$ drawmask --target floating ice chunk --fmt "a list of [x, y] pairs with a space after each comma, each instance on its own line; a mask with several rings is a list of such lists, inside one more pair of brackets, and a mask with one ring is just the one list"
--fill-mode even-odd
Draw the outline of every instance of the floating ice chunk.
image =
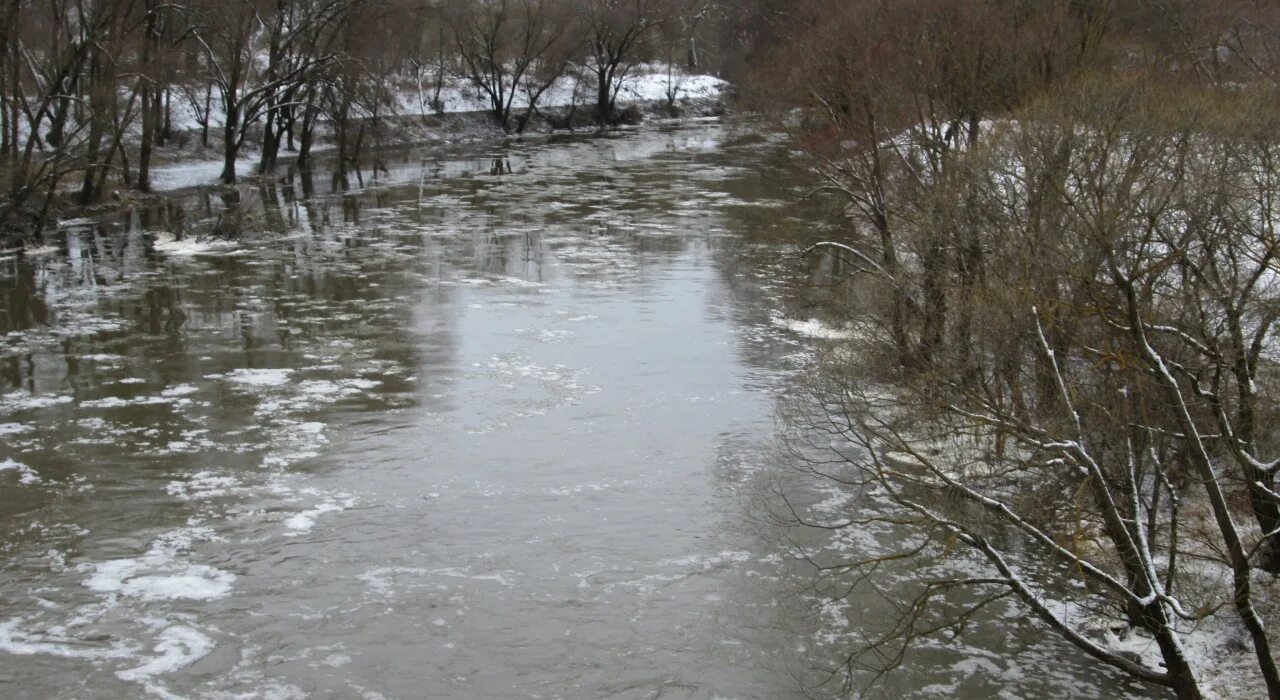
[[182, 564], [172, 561], [161, 561], [149, 555], [141, 558], [115, 560], [94, 564], [94, 572], [85, 582], [85, 586], [95, 591], [105, 593], [116, 593], [149, 601], [173, 599], [206, 600], [222, 597], [230, 591], [235, 575], [205, 565], [195, 564]]
[[194, 238], [177, 239], [173, 234], [161, 233], [156, 238], [153, 246], [156, 251], [172, 256], [185, 256], [219, 254], [227, 254], [236, 250], [237, 246], [234, 242], [212, 239], [198, 240]]
[[56, 225], [60, 228], [68, 228], [93, 225], [97, 222], [91, 218], [80, 217], [63, 220], [59, 220]]
[[20, 390], [0, 396], [0, 411], [8, 412], [12, 411], [41, 409], [72, 402], [72, 397], [68, 395], [36, 395], [24, 390]]
[[119, 678], [128, 681], [141, 681], [163, 673], [170, 673], [188, 666], [209, 654], [216, 645], [210, 638], [190, 627], [175, 625], [165, 629], [158, 635], [158, 640], [153, 649], [157, 654], [137, 667], [116, 672]]
[[225, 379], [241, 384], [260, 387], [274, 387], [281, 386], [287, 383], [293, 370], [289, 369], [237, 369], [227, 374]]
[[123, 399], [119, 397], [106, 397], [99, 399], [82, 401], [78, 407], [88, 409], [115, 408], [130, 406], [151, 405], [167, 404], [172, 402], [174, 397], [160, 396], [143, 396], [130, 399]]
[[116, 593], [149, 601], [173, 599], [206, 600], [222, 597], [230, 592], [235, 575], [210, 566], [182, 561], [179, 557], [181, 552], [190, 548], [195, 541], [217, 539], [208, 527], [189, 527], [163, 534], [154, 541], [146, 554], [140, 557], [119, 559], [95, 563], [82, 564], [79, 569], [91, 572], [82, 585], [101, 593]]
[[288, 518], [284, 522], [285, 527], [289, 530], [288, 536], [296, 536], [310, 531], [315, 525], [316, 518], [326, 513], [339, 512], [346, 510], [354, 505], [354, 499], [348, 499], [341, 503], [330, 500], [322, 503], [310, 509], [298, 513]]

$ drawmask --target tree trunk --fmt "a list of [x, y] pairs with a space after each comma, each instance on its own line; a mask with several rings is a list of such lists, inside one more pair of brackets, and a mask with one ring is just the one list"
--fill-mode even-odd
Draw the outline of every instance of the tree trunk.
[[152, 86], [146, 82], [146, 77], [141, 77], [142, 84], [140, 88], [142, 104], [142, 134], [139, 151], [138, 175], [135, 187], [138, 191], [146, 193], [151, 191], [150, 174], [150, 165], [153, 148], [153, 136], [155, 116], [154, 102], [156, 98]]
[[611, 94], [611, 81], [607, 72], [603, 69], [597, 69], [597, 115], [601, 126], [606, 126], [612, 123]]
[[264, 121], [261, 156], [257, 172], [262, 175], [270, 173], [274, 168], [279, 146], [279, 140], [276, 128], [277, 115], [275, 109], [269, 109]]
[[[167, 85], [162, 89], [163, 101], [163, 120], [160, 145], [165, 145], [172, 137], [172, 125], [171, 90]], [[160, 104], [158, 96], [157, 98], [157, 107]]]
[[313, 140], [314, 114], [314, 110], [309, 103], [305, 108], [302, 119], [298, 156], [296, 161], [299, 168], [304, 170], [309, 167], [309, 158]]
[[236, 163], [239, 145], [237, 123], [237, 109], [227, 109], [227, 123], [224, 127], [224, 164], [220, 179], [224, 184], [233, 184], [237, 181], [236, 168]]
[[90, 95], [89, 116], [90, 124], [85, 161], [84, 175], [78, 198], [80, 205], [87, 205], [96, 202], [100, 194], [97, 189], [97, 166], [100, 159], [104, 131], [103, 88], [100, 84], [100, 64], [99, 51], [95, 50], [90, 61]]
[[212, 85], [207, 83], [204, 108], [204, 118], [201, 124], [201, 139], [202, 147], [209, 148], [209, 127], [211, 103], [212, 91]]

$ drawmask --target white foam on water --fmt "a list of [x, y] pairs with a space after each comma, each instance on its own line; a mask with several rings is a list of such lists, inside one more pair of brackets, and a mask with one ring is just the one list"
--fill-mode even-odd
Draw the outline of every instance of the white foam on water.
[[119, 642], [108, 646], [88, 643], [80, 640], [53, 635], [39, 635], [27, 632], [20, 628], [25, 619], [18, 617], [0, 623], [0, 650], [18, 656], [48, 655], [74, 659], [94, 660], [129, 657], [134, 652]]
[[0, 472], [9, 471], [16, 471], [19, 476], [19, 483], [23, 485], [37, 485], [43, 482], [40, 476], [32, 469], [26, 465], [10, 458], [0, 462]]
[[297, 536], [306, 533], [313, 529], [319, 516], [329, 513], [345, 511], [355, 504], [355, 499], [350, 498], [340, 502], [333, 500], [328, 500], [310, 509], [298, 513], [286, 519], [283, 525], [289, 530], [286, 536]]
[[393, 587], [393, 578], [399, 574], [405, 574], [417, 577], [428, 574], [427, 569], [408, 567], [380, 567], [355, 576], [379, 594], [385, 595], [391, 592]]
[[15, 435], [30, 432], [34, 430], [34, 427], [29, 425], [17, 423], [0, 423], [0, 436]]
[[227, 380], [240, 384], [257, 387], [277, 387], [288, 383], [293, 370], [289, 369], [238, 369], [224, 375]]
[[240, 486], [240, 482], [234, 477], [217, 475], [212, 472], [203, 471], [192, 475], [183, 480], [172, 481], [166, 486], [166, 490], [170, 495], [185, 501], [208, 499], [228, 495], [232, 493]]
[[204, 527], [190, 527], [161, 535], [143, 556], [79, 565], [79, 570], [91, 572], [82, 585], [99, 593], [115, 593], [148, 601], [180, 599], [193, 600], [208, 600], [222, 597], [228, 594], [236, 577], [231, 573], [206, 565], [183, 561], [182, 556], [195, 541], [216, 539], [211, 530]]
[[136, 667], [116, 672], [117, 677], [127, 681], [142, 681], [160, 674], [169, 673], [187, 667], [210, 653], [216, 644], [210, 638], [190, 627], [177, 625], [165, 628], [158, 636], [158, 641], [152, 649], [157, 654]]
[[222, 597], [230, 591], [235, 575], [205, 565], [195, 564], [179, 564], [157, 561], [150, 557], [114, 560], [96, 564], [94, 572], [85, 582], [86, 587], [98, 592], [109, 593], [115, 592], [149, 601], [171, 599], [207, 600]]

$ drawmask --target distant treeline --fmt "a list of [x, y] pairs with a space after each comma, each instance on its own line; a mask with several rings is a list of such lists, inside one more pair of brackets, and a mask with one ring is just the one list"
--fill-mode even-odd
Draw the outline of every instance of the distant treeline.
[[0, 221], [14, 224], [45, 209], [57, 191], [71, 192], [82, 205], [98, 201], [111, 186], [149, 192], [155, 152], [176, 140], [174, 112], [192, 115], [204, 147], [213, 139], [224, 160], [223, 182], [235, 182], [237, 157], [249, 139], [260, 153], [259, 170], [270, 171], [282, 148], [294, 151], [304, 165], [315, 141], [317, 124], [326, 124], [342, 162], [359, 149], [361, 133], [354, 123], [395, 113], [397, 88], [412, 83], [437, 110], [447, 84], [462, 85], [482, 97], [503, 130], [523, 130], [544, 92], [566, 72], [591, 85], [596, 120], [614, 121], [619, 88], [639, 63], [657, 62], [688, 72], [740, 72], [747, 46], [742, 7], [712, 0], [5, 0], [0, 3]]

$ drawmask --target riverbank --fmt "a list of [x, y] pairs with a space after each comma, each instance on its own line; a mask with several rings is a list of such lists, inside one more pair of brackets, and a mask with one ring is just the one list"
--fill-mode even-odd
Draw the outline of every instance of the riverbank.
[[[582, 81], [565, 79], [548, 90], [517, 134], [501, 127], [481, 95], [464, 85], [450, 84], [428, 96], [423, 86], [402, 86], [386, 115], [364, 117], [356, 121], [359, 141], [355, 163], [346, 164], [346, 169], [379, 168], [387, 153], [411, 148], [493, 143], [568, 134], [603, 132], [652, 124], [669, 124], [724, 116], [732, 88], [727, 82], [710, 75], [675, 75], [651, 66], [626, 79], [618, 94], [618, 108], [613, 125], [600, 125], [593, 105], [584, 102]], [[47, 211], [30, 212], [0, 233], [0, 258], [45, 249], [45, 236], [66, 222], [148, 202], [162, 201], [175, 192], [200, 187], [219, 187], [224, 162], [216, 137], [223, 127], [217, 116], [221, 104], [213, 97], [207, 117], [202, 118], [188, 104], [175, 104], [171, 118], [172, 132], [165, 145], [154, 148], [150, 193], [142, 193], [119, 181], [109, 183], [105, 200], [88, 206], [74, 203], [67, 188], [51, 203]], [[297, 168], [297, 143], [284, 144], [271, 173], [259, 173], [261, 129], [252, 130], [237, 160], [237, 178], [243, 185], [277, 177]], [[310, 169], [327, 174], [339, 169], [332, 125], [324, 121], [317, 125]], [[527, 111], [527, 101], [515, 99], [513, 107]]]

